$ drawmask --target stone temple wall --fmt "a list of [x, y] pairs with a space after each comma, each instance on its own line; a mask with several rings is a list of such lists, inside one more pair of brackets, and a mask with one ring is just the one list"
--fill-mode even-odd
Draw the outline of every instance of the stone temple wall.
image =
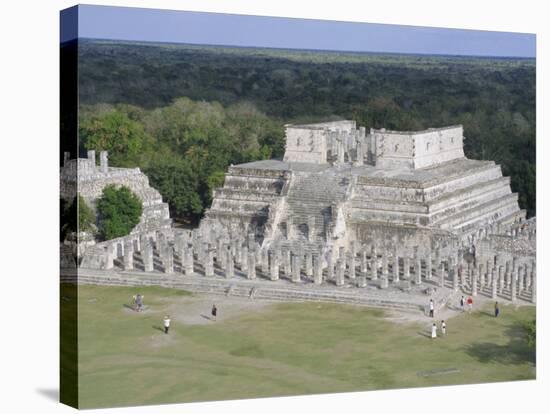
[[76, 193], [80, 194], [91, 208], [95, 209], [97, 200], [101, 195], [104, 188], [109, 185], [126, 186], [142, 200], [143, 210], [140, 222], [131, 233], [136, 233], [170, 228], [171, 224], [168, 205], [162, 201], [162, 197], [158, 191], [150, 186], [148, 177], [138, 168], [118, 168], [109, 166], [106, 152], [101, 152], [101, 164], [97, 166], [95, 160], [95, 151], [88, 151], [88, 158], [83, 158], [67, 160], [61, 171], [61, 197], [71, 198]]

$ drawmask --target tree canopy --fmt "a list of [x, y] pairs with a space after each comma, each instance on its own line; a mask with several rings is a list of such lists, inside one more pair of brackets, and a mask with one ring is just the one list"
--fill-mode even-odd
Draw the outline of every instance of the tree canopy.
[[104, 188], [102, 192], [102, 196], [98, 199], [97, 204], [98, 220], [100, 235], [106, 240], [124, 236], [130, 233], [133, 228], [139, 223], [142, 212], [142, 202], [128, 187], [124, 186], [118, 187], [114, 185], [109, 185]]

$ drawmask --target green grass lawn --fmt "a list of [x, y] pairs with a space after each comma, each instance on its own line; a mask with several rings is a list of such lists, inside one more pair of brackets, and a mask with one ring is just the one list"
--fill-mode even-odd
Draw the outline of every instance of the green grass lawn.
[[[345, 305], [309, 303], [278, 304], [222, 321], [191, 325], [174, 320], [168, 336], [161, 331], [162, 318], [170, 305], [196, 299], [185, 292], [159, 288], [140, 288], [149, 311], [139, 314], [124, 306], [137, 289], [116, 287], [80, 286], [79, 291], [79, 404], [81, 408], [168, 403], [399, 388], [531, 379], [535, 379], [535, 352], [527, 346], [523, 324], [536, 316], [534, 307], [501, 306], [501, 317], [495, 319], [488, 308], [469, 314], [459, 315], [447, 321], [447, 336], [433, 340], [427, 337], [429, 323], [396, 323], [385, 320], [383, 311]], [[206, 298], [205, 308], [211, 303]]]

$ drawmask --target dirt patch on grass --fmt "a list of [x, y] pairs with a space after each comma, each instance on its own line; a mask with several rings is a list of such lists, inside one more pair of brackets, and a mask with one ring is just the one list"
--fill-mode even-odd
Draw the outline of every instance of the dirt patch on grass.
[[[265, 301], [256, 301], [245, 298], [230, 297], [226, 297], [214, 295], [196, 295], [192, 297], [184, 297], [173, 300], [171, 304], [167, 306], [166, 311], [175, 322], [190, 325], [201, 325], [218, 323], [222, 323], [227, 320], [260, 312], [264, 312], [270, 310], [274, 305], [274, 303]], [[211, 313], [212, 307], [215, 304], [217, 308], [217, 314], [215, 320]]]

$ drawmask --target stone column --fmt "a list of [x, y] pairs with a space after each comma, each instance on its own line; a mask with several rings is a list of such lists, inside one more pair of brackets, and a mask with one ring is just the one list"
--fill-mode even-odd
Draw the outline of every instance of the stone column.
[[334, 278], [334, 266], [333, 255], [332, 251], [329, 251], [327, 255], [327, 279], [329, 280], [333, 280]]
[[393, 272], [393, 281], [394, 283], [398, 283], [399, 281], [399, 257], [397, 253], [397, 250], [395, 250], [393, 261], [393, 266], [392, 270]]
[[367, 252], [366, 247], [363, 247], [361, 251], [361, 255], [360, 268], [362, 276], [367, 274]]
[[242, 267], [242, 244], [240, 240], [235, 240], [234, 245], [235, 260], [235, 264], [236, 264]]
[[348, 261], [349, 259], [349, 271], [348, 276], [350, 280], [355, 280], [356, 276], [356, 261], [355, 256], [353, 253], [353, 248], [352, 251], [349, 256]]
[[422, 270], [421, 263], [421, 257], [420, 257], [417, 252], [415, 259], [415, 284], [419, 285], [422, 283], [421, 274], [421, 268]]
[[291, 263], [291, 254], [290, 250], [285, 250], [283, 253], [283, 259], [284, 273], [287, 278], [291, 279], [292, 270]]
[[269, 262], [268, 253], [266, 249], [261, 249], [261, 271], [263, 275], [268, 275], [269, 271]]
[[378, 260], [376, 248], [373, 245], [370, 262], [371, 268], [371, 280], [377, 280], [378, 278]]
[[522, 265], [518, 266], [518, 296], [519, 294], [520, 296], [524, 289], [525, 275], [524, 266], [520, 266]]
[[505, 285], [507, 288], [511, 288], [511, 282], [512, 266], [510, 261], [506, 261], [505, 280]]
[[357, 287], [362, 288], [366, 287], [367, 285], [367, 280], [365, 276], [359, 276], [357, 279]]
[[517, 287], [518, 277], [517, 268], [513, 268], [511, 278], [511, 300], [512, 302], [516, 302], [517, 298]]
[[145, 245], [143, 246], [142, 255], [143, 262], [144, 266], [144, 270], [147, 272], [153, 272], [154, 270], [154, 256], [153, 247], [150, 241], [147, 241]]
[[453, 291], [457, 292], [459, 290], [458, 269], [454, 258], [449, 258], [450, 272], [452, 273]]
[[204, 265], [205, 275], [207, 277], [213, 277], [214, 275], [214, 262], [213, 264], [214, 256], [214, 249], [211, 248], [209, 244], [205, 246], [206, 248], [204, 253], [205, 257], [205, 261]]
[[174, 272], [174, 266], [173, 268], [174, 259], [173, 250], [172, 246], [171, 246], [167, 244], [165, 248], [164, 249], [164, 256], [163, 260], [164, 272], [170, 274]]
[[292, 255], [291, 260], [292, 266], [292, 282], [298, 283], [301, 279], [301, 270], [300, 257], [296, 255]]
[[497, 299], [497, 281], [498, 283], [497, 276], [497, 270], [493, 266], [491, 278], [492, 280], [492, 299], [495, 300]]
[[336, 271], [336, 286], [340, 286], [344, 285], [345, 279], [344, 281], [345, 264], [344, 259], [341, 258], [337, 260]]
[[241, 248], [241, 264], [240, 262], [242, 272], [247, 272], [248, 270], [248, 265], [249, 259], [248, 261], [249, 252], [248, 247], [247, 245], [243, 245]]
[[441, 260], [440, 267], [440, 272], [439, 277], [440, 277], [439, 281], [439, 285], [440, 287], [444, 287], [445, 285], [446, 272], [445, 267], [445, 263], [442, 261]]
[[505, 277], [504, 267], [501, 265], [499, 265], [498, 268], [498, 282], [499, 280], [498, 288], [499, 294], [502, 294], [503, 292], [504, 287], [505, 283], [504, 277]]
[[403, 279], [408, 280], [410, 280], [410, 259], [407, 253], [403, 258], [404, 270], [403, 275]]
[[472, 266], [472, 296], [477, 296], [478, 291], [478, 287], [477, 285], [478, 283], [478, 279], [477, 270], [476, 266]]
[[426, 280], [431, 280], [432, 278], [432, 256], [431, 252], [429, 252], [426, 259]]
[[313, 274], [313, 267], [312, 256], [311, 252], [307, 252], [305, 258], [305, 272], [306, 276], [311, 277]]
[[225, 270], [225, 279], [229, 279], [234, 277], [234, 262], [233, 257], [231, 253], [231, 247], [227, 246], [225, 254], [225, 263], [226, 261]]
[[247, 264], [247, 277], [250, 281], [256, 279], [256, 256], [254, 252], [250, 252], [248, 253]]
[[124, 270], [131, 270], [134, 268], [133, 259], [134, 251], [133, 244], [131, 240], [125, 240], [124, 243], [124, 255], [123, 260]]
[[537, 282], [536, 277], [531, 276], [531, 303], [536, 303], [536, 298], [537, 294], [536, 290], [537, 286]]
[[382, 276], [385, 280], [387, 284], [389, 281], [388, 259], [385, 249], [382, 253]]
[[109, 270], [113, 268], [114, 266], [114, 257], [115, 253], [114, 250], [114, 246], [113, 244], [109, 244], [106, 249], [106, 256], [105, 269]]
[[323, 277], [323, 273], [322, 262], [319, 255], [318, 254], [314, 254], [312, 258], [313, 266], [313, 277], [314, 284], [318, 285], [322, 284]]
[[485, 279], [484, 264], [480, 263], [478, 266], [478, 272], [480, 284], [480, 288], [483, 289], [486, 284], [485, 281]]
[[188, 245], [184, 252], [184, 260], [185, 264], [184, 267], [185, 275], [190, 275], [194, 273], [194, 260], [193, 247], [189, 245]]
[[101, 151], [100, 154], [100, 171], [103, 173], [108, 173], [108, 155], [107, 151]]
[[273, 281], [279, 280], [279, 255], [276, 251], [272, 250], [269, 252], [270, 268], [270, 279]]

